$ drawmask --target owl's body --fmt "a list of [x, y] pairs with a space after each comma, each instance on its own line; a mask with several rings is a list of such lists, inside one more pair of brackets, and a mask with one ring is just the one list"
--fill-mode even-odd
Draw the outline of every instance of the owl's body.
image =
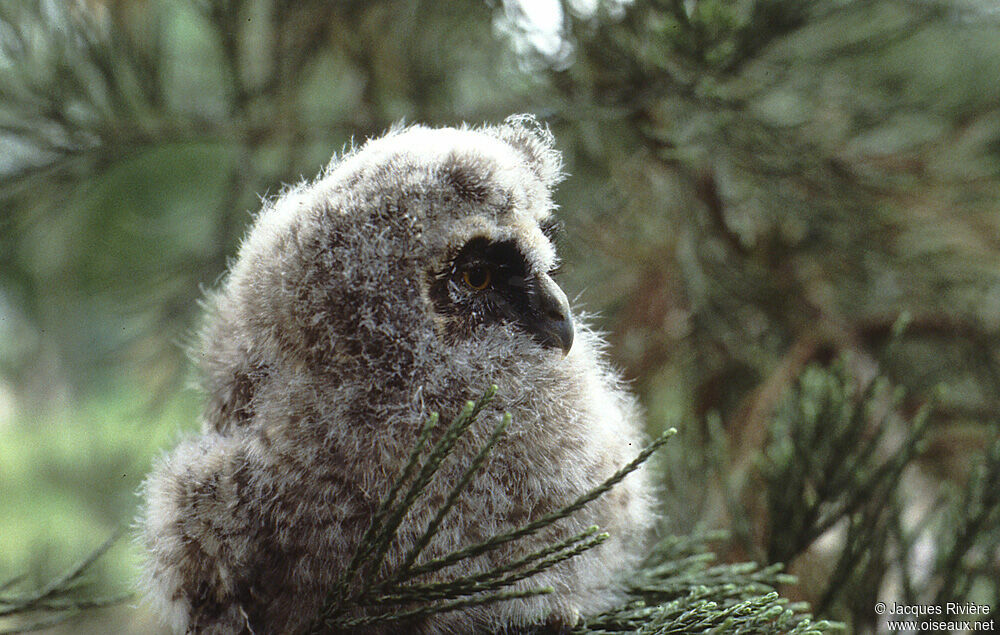
[[[421, 559], [441, 555], [542, 516], [595, 487], [638, 454], [641, 434], [636, 405], [601, 359], [599, 338], [570, 317], [565, 298], [547, 275], [556, 263], [553, 247], [538, 226], [551, 212], [550, 190], [559, 177], [561, 164], [548, 135], [527, 119], [480, 129], [405, 128], [370, 142], [336, 162], [315, 181], [289, 190], [260, 213], [225, 283], [213, 298], [197, 356], [209, 398], [202, 436], [182, 444], [162, 460], [147, 482], [143, 525], [149, 594], [178, 631], [217, 633], [293, 633], [311, 624], [403, 465], [430, 412], [437, 411], [446, 422], [490, 383], [500, 386], [494, 401], [458, 445], [407, 517], [386, 559], [386, 572], [399, 564], [505, 411], [514, 421], [444, 522]], [[653, 521], [647, 477], [640, 471], [582, 510], [537, 535], [441, 572], [441, 579], [497, 566], [596, 524], [612, 536], [603, 545], [519, 583], [518, 588], [552, 585], [554, 594], [481, 606], [433, 616], [408, 628], [423, 633], [495, 632], [602, 611], [616, 600], [616, 580], [635, 564]]]

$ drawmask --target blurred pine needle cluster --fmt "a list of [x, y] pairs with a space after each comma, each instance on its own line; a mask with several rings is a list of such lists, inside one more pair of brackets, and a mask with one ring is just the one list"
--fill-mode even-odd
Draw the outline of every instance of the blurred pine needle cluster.
[[[261, 197], [318, 171], [334, 151], [403, 120], [438, 125], [499, 120], [514, 112], [533, 111], [552, 128], [571, 174], [558, 194], [564, 224], [562, 283], [611, 335], [612, 353], [646, 406], [651, 438], [674, 426], [680, 431], [652, 460], [663, 480], [664, 538], [632, 581], [632, 604], [584, 622], [578, 632], [821, 632], [837, 627], [868, 634], [881, 626], [873, 603], [976, 602], [1000, 611], [1000, 81], [1000, 19], [988, 3], [971, 0], [638, 0], [552, 1], [548, 22], [515, 0], [485, 2], [225, 0], [27, 0], [0, 3], [0, 493], [0, 582], [0, 630], [19, 630], [74, 616], [69, 632], [148, 632], [157, 627], [141, 604], [91, 610], [129, 591], [136, 553], [123, 540], [107, 554], [92, 547], [132, 520], [139, 483], [157, 452], [197, 424], [199, 396], [184, 388], [186, 342], [197, 320], [202, 291], [216, 283]], [[599, 529], [538, 559], [538, 563], [600, 541]], [[371, 558], [392, 535], [392, 500], [380, 534], [374, 529]], [[481, 581], [466, 581], [442, 602], [475, 598]], [[80, 557], [87, 566], [59, 572]]]

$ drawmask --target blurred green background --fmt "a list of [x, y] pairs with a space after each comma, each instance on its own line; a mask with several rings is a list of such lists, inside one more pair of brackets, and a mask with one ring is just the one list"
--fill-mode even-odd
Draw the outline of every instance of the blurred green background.
[[[947, 574], [915, 519], [948, 491], [959, 491], [997, 433], [1000, 387], [1000, 16], [993, 3], [972, 1], [578, 0], [527, 2], [251, 0], [83, 1], [0, 0], [0, 581], [24, 571], [37, 586], [86, 554], [136, 515], [139, 486], [154, 457], [197, 428], [200, 402], [184, 352], [199, 314], [199, 299], [221, 276], [262, 197], [318, 172], [333, 153], [402, 121], [442, 125], [501, 120], [512, 113], [533, 112], [554, 131], [570, 175], [559, 191], [563, 287], [609, 336], [612, 356], [645, 404], [651, 434], [675, 424], [682, 434], [663, 470], [669, 532], [721, 526], [735, 532], [719, 556], [785, 562], [803, 578], [790, 592], [861, 633], [876, 624], [863, 606], [876, 595], [936, 593]], [[899, 537], [865, 550], [891, 559], [865, 572], [865, 582], [835, 576], [843, 536], [833, 529], [792, 549], [775, 537], [782, 520], [766, 502], [768, 471], [760, 467], [788, 394], [807, 375], [841, 358], [854, 378], [882, 375], [904, 394], [888, 433], [906, 439], [912, 414], [938, 394], [923, 441], [897, 482]], [[996, 603], [997, 517], [987, 512], [967, 553], [970, 597]], [[154, 632], [147, 607], [135, 602], [91, 614], [66, 632]], [[90, 571], [92, 586], [112, 593], [133, 584], [139, 553], [125, 538]], [[912, 322], [890, 353], [893, 323], [905, 312]], [[842, 515], [848, 526], [863, 500]]]

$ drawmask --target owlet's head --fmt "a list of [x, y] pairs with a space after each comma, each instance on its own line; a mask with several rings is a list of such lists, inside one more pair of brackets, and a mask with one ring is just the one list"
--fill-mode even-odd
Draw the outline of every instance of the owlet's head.
[[472, 342], [486, 347], [513, 338], [538, 354], [560, 356], [571, 350], [575, 331], [566, 296], [550, 276], [558, 261], [547, 232], [553, 227], [551, 189], [561, 178], [561, 161], [550, 134], [529, 117], [516, 117], [496, 127], [432, 129], [420, 126], [395, 129], [334, 161], [316, 181], [288, 189], [259, 214], [224, 285], [216, 296], [202, 339], [201, 361], [212, 393], [232, 392], [233, 378], [251, 369], [296, 364], [334, 373], [345, 366], [381, 373], [387, 385], [407, 385], [422, 364], [430, 363], [447, 346]]

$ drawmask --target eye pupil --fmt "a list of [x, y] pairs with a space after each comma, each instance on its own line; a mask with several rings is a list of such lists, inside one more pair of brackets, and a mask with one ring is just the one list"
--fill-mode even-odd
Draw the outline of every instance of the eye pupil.
[[465, 271], [463, 275], [465, 283], [470, 287], [477, 290], [485, 289], [489, 284], [491, 280], [491, 274], [488, 268], [476, 267]]

